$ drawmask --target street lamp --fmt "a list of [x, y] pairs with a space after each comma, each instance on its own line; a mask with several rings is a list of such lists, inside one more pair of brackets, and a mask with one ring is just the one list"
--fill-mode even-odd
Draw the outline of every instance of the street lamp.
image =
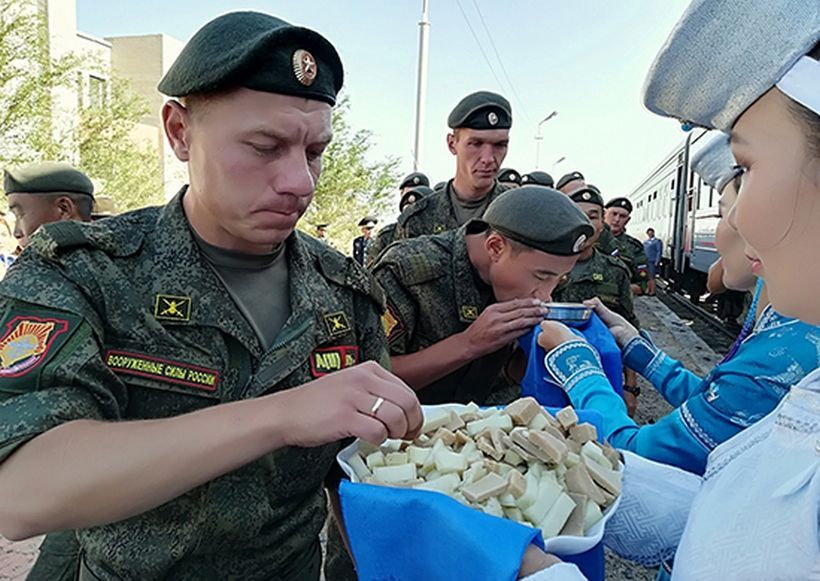
[[554, 168], [559, 164], [565, 161], [566, 160], [566, 156], [562, 156], [556, 160], [552, 165], [552, 168]]
[[538, 123], [537, 127], [537, 131], [535, 136], [536, 146], [536, 153], [535, 168], [538, 169], [539, 167], [540, 153], [540, 144], [543, 139], [541, 132], [542, 125], [559, 114], [557, 111], [553, 111]]

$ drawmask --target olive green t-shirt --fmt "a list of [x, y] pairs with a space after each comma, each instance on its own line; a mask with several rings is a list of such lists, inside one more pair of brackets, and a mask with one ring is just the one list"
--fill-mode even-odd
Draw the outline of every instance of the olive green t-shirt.
[[289, 277], [284, 243], [268, 254], [249, 254], [228, 250], [209, 244], [192, 230], [195, 239], [206, 260], [213, 268], [239, 309], [251, 325], [265, 349], [270, 349], [291, 313], [289, 290]]
[[489, 194], [477, 200], [463, 200], [458, 197], [453, 187], [448, 187], [449, 194], [451, 199], [457, 221], [459, 226], [464, 224], [473, 218], [480, 218], [484, 214], [489, 202]]

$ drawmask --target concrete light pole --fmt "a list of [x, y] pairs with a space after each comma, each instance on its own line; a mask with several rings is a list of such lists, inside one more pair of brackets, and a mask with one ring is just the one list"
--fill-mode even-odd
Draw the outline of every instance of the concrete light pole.
[[420, 171], [423, 142], [423, 131], [426, 101], [429, 34], [430, 23], [429, 18], [429, 0], [422, 0], [422, 16], [419, 25], [419, 51], [417, 85], [415, 139], [414, 148], [414, 171]]

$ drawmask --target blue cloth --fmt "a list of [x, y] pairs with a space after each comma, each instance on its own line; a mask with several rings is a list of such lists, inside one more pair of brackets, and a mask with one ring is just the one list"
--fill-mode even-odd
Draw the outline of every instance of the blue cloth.
[[[544, 366], [545, 351], [537, 344], [537, 339], [541, 332], [540, 326], [536, 326], [533, 330], [519, 339], [519, 344], [529, 359], [521, 387], [522, 396], [532, 396], [544, 406], [564, 407], [569, 404], [569, 400], [561, 387], [550, 378]], [[606, 326], [594, 312], [587, 322], [570, 324], [570, 328], [577, 334], [584, 337], [596, 350], [602, 360], [605, 373], [611, 387], [619, 396], [623, 396], [623, 368], [620, 349]]]
[[461, 504], [448, 496], [431, 492], [354, 483], [344, 480], [339, 489], [344, 520], [359, 579], [366, 581], [384, 580], [405, 581], [448, 579], [462, 579], [474, 581], [515, 581], [526, 547], [533, 542], [543, 549], [543, 540], [539, 530], [505, 519], [496, 518]]
[[[792, 386], [820, 364], [820, 328], [785, 317], [767, 307], [750, 336], [743, 342], [733, 358], [716, 366], [705, 378], [700, 378], [658, 349], [647, 334], [632, 339], [624, 350], [624, 363], [645, 377], [676, 410], [651, 425], [639, 427], [628, 417], [622, 400], [614, 395], [602, 372], [579, 367], [595, 365], [594, 359], [581, 342], [571, 342], [557, 348], [547, 356], [547, 371], [563, 385], [575, 407], [599, 411], [603, 417], [605, 438], [615, 447], [629, 450], [650, 459], [679, 467], [697, 474], [703, 474], [708, 455], [715, 447], [756, 422], [772, 411]], [[560, 356], [551, 356], [561, 348]]]

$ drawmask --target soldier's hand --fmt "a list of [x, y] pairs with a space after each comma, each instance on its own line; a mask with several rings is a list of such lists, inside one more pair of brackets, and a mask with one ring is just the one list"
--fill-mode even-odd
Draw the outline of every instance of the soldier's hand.
[[601, 320], [606, 324], [617, 343], [619, 347], [623, 348], [631, 339], [639, 334], [637, 329], [623, 317], [607, 308], [597, 297], [583, 302], [585, 305], [593, 308]]
[[357, 437], [378, 445], [387, 438], [412, 439], [416, 436], [423, 422], [422, 412], [415, 392], [396, 376], [371, 361], [335, 372], [296, 388], [274, 394], [282, 407], [283, 431], [288, 446], [312, 447], [340, 440], [349, 437]]
[[527, 332], [542, 321], [547, 311], [537, 299], [516, 299], [491, 305], [481, 313], [479, 317], [464, 331], [463, 335], [467, 342], [471, 358], [475, 358], [492, 353], [510, 343]]
[[627, 408], [627, 413], [630, 418], [634, 418], [635, 414], [637, 410], [638, 402], [638, 398], [633, 394], [624, 390], [623, 398]]
[[565, 325], [559, 322], [549, 320], [541, 322], [541, 332], [538, 337], [537, 342], [548, 354], [553, 349], [566, 342], [580, 340], [585, 342], [585, 338], [574, 333]]

